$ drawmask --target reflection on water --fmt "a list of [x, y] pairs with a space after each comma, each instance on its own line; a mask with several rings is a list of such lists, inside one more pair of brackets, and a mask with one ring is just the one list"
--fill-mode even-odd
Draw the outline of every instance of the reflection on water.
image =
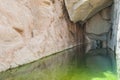
[[[64, 51], [51, 56], [45, 58], [29, 64], [22, 66], [21, 67], [10, 70], [9, 70], [5, 72], [0, 73], [0, 80], [116, 80], [116, 75], [113, 68], [114, 68], [112, 64], [114, 62], [109, 56], [103, 55], [98, 54], [97, 52], [102, 53], [104, 51], [104, 49], [100, 50], [98, 50], [95, 52], [96, 50], [93, 50], [89, 52], [86, 54], [84, 54], [84, 48], [83, 48], [79, 46], [71, 49], [67, 50]], [[102, 52], [100, 52], [101, 50]], [[92, 56], [91, 54], [92, 52]]]

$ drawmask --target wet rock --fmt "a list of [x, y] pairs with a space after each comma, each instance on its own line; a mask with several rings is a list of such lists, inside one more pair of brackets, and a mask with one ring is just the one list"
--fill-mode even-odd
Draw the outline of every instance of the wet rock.
[[98, 12], [106, 7], [110, 6], [112, 4], [113, 0], [101, 0], [103, 1], [99, 0], [65, 0], [66, 7], [68, 11], [70, 19], [71, 19], [71, 21], [75, 22], [80, 21], [84, 21], [88, 19], [94, 15]]
[[88, 57], [86, 60], [86, 65], [90, 70], [95, 71], [103, 71], [101, 70], [105, 71], [111, 69], [111, 63], [108, 58], [101, 56], [91, 56], [93, 57]]
[[107, 33], [106, 33], [99, 35], [94, 34], [90, 33], [86, 33], [86, 37], [87, 35], [89, 39], [90, 38], [92, 40], [99, 40], [103, 41], [107, 40], [108, 36], [107, 38]]
[[101, 48], [102, 49], [93, 49], [86, 53], [86, 66], [90, 69], [94, 71], [105, 70], [103, 71], [108, 70], [112, 70], [113, 67], [111, 66], [115, 63], [113, 58], [110, 58], [115, 56], [110, 56], [114, 54], [112, 51], [111, 53], [109, 49], [105, 49]]

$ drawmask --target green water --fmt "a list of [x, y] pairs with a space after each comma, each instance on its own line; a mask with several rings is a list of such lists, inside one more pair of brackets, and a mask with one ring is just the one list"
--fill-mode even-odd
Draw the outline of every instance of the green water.
[[[97, 67], [101, 65], [101, 63], [107, 62], [109, 62], [105, 64], [109, 64], [111, 60], [109, 61], [102, 61], [101, 61], [100, 65], [97, 61], [97, 65], [94, 64], [95, 69], [88, 66], [85, 65], [87, 65], [86, 60], [86, 58], [82, 49], [83, 48], [78, 47], [76, 48], [75, 48], [61, 52], [56, 54], [42, 59], [37, 61], [20, 67], [13, 69], [0, 73], [0, 80], [117, 80], [116, 77], [116, 73], [113, 71], [112, 66], [108, 65], [103, 65], [102, 67], [96, 68]], [[107, 60], [107, 59], [109, 60], [108, 57], [103, 57]], [[106, 67], [105, 68], [105, 69], [102, 68]]]

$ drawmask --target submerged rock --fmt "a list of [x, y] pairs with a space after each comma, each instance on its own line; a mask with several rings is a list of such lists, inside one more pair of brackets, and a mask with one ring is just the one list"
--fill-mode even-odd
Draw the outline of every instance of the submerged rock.
[[115, 67], [115, 57], [114, 52], [113, 52], [109, 49], [102, 48], [100, 49], [93, 49], [86, 53], [86, 66], [90, 69], [94, 71], [96, 71], [97, 69], [97, 71], [101, 70], [105, 71], [103, 70], [109, 70], [107, 69], [112, 70], [116, 69], [115, 68], [114, 65]]
[[88, 57], [86, 60], [86, 66], [91, 70], [95, 71], [99, 71], [104, 70], [102, 71], [106, 70], [111, 69], [111, 63], [109, 59], [105, 57], [101, 56], [90, 56], [92, 57]]
[[94, 15], [98, 12], [106, 7], [110, 6], [112, 4], [113, 0], [65, 0], [66, 7], [68, 11], [70, 19], [72, 20], [70, 21], [76, 22], [80, 21], [84, 21], [88, 19]]

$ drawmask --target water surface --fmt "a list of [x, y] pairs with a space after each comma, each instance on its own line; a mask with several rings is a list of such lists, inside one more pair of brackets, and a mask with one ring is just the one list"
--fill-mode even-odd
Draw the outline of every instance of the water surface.
[[63, 51], [59, 53], [57, 53], [48, 57], [46, 57], [44, 58], [29, 64], [21, 66], [17, 68], [13, 69], [0, 73], [0, 80], [117, 80], [116, 78], [116, 74], [114, 70], [113, 62], [112, 58], [109, 57], [105, 55], [97, 55], [97, 54], [92, 56], [84, 53], [84, 48], [83, 48], [79, 46], [68, 50]]

